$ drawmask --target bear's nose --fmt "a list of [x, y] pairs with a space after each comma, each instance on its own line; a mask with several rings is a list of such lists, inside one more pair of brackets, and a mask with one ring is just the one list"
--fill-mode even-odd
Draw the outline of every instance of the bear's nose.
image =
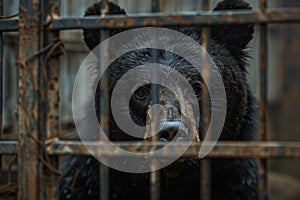
[[180, 119], [180, 113], [179, 109], [175, 106], [170, 105], [167, 105], [163, 106], [165, 112], [166, 120], [174, 121]]
[[166, 141], [164, 142], [170, 141], [174, 139], [177, 134], [179, 139], [185, 139], [188, 135], [188, 131], [184, 124], [185, 123], [183, 123], [179, 121], [166, 121], [161, 124], [160, 127], [158, 134], [158, 137], [160, 141]]

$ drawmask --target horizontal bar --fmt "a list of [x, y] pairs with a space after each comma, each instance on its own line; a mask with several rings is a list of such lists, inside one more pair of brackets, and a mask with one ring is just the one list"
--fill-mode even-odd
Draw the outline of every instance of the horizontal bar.
[[16, 31], [18, 30], [18, 26], [19, 20], [17, 19], [1, 19], [0, 22], [0, 32], [9, 31]]
[[[283, 23], [300, 22], [300, 9], [292, 8], [286, 8], [284, 9], [271, 9], [264, 12], [251, 10], [247, 11], [233, 11], [227, 12], [223, 11], [209, 12], [205, 12], [201, 11], [195, 12], [169, 13], [162, 13], [140, 14], [131, 15], [127, 17], [123, 16], [107, 16], [104, 18], [94, 17], [64, 18], [54, 19], [52, 27], [53, 30], [73, 29], [92, 28], [104, 29], [105, 28], [129, 28], [140, 27], [155, 26], [159, 27], [166, 26], [182, 26], [205, 25], [235, 24], [252, 23]], [[18, 19], [2, 19], [0, 22], [0, 32], [5, 31], [18, 31]]]
[[[212, 158], [219, 157], [234, 158], [234, 157], [245, 158], [300, 158], [300, 142], [248, 142], [233, 141], [229, 142], [219, 142], [215, 145], [213, 149], [206, 157]], [[82, 143], [77, 141], [55, 141], [48, 144], [47, 149], [48, 153], [52, 155], [90, 155], [90, 154]], [[155, 149], [164, 147], [165, 143], [158, 142], [154, 144], [147, 142], [115, 142], [114, 144], [123, 149], [128, 150], [132, 152], [147, 152]], [[85, 145], [94, 150], [97, 151], [97, 147], [101, 147], [101, 156], [110, 157], [120, 157], [125, 155], [120, 150], [114, 147], [116, 146], [107, 144], [103, 142], [91, 142]], [[178, 157], [175, 150], [187, 144], [179, 143], [174, 145], [170, 144], [166, 146], [162, 153], [159, 157]], [[196, 157], [202, 144], [203, 143], [198, 143], [190, 146], [190, 147], [183, 156], [187, 157]]]
[[111, 15], [104, 18], [95, 17], [65, 18], [55, 19], [52, 26], [53, 30], [62, 29], [69, 29], [92, 28], [127, 28], [142, 27], [155, 26], [159, 27], [166, 26], [184, 26], [207, 25], [233, 24], [256, 23], [275, 23], [300, 22], [300, 9], [288, 8], [290, 9], [274, 9], [263, 12], [259, 10], [227, 11], [206, 12], [200, 11], [195, 12], [169, 13], [162, 13], [140, 14], [131, 15], [127, 17], [123, 16]]
[[[250, 157], [261, 158], [300, 158], [300, 142], [218, 142], [215, 146], [211, 152], [209, 153], [208, 157], [237, 157], [246, 158]], [[86, 149], [84, 145], [80, 142], [74, 141], [55, 141], [46, 145], [49, 155], [91, 155]], [[149, 150], [163, 147], [164, 143], [153, 144], [141, 142], [136, 143], [132, 142], [116, 142], [115, 144], [120, 147], [124, 149], [130, 149], [130, 151], [137, 152], [141, 150], [139, 149]], [[17, 141], [0, 141], [0, 154], [17, 154]], [[106, 150], [101, 154], [104, 156], [122, 156], [121, 152], [114, 149], [113, 150], [114, 146], [113, 146], [99, 142], [98, 145], [100, 145]], [[191, 148], [186, 151], [185, 156], [192, 157], [198, 155], [199, 149], [202, 143], [191, 145]], [[165, 146], [166, 150], [162, 156], [171, 157], [176, 155], [174, 154], [167, 155], [169, 150], [167, 149], [171, 149], [178, 145], [185, 146], [182, 144], [177, 144], [166, 147]], [[91, 143], [87, 146], [97, 146], [97, 143]]]
[[[208, 157], [238, 157], [245, 158], [249, 157], [264, 158], [300, 158], [300, 142], [218, 142], [215, 146], [211, 152], [209, 153]], [[78, 154], [87, 155], [91, 155], [86, 149], [84, 145], [80, 142], [74, 141], [56, 141], [46, 145], [49, 154], [54, 155], [74, 155]], [[159, 148], [163, 147], [164, 143], [152, 144], [141, 142], [136, 143], [132, 142], [116, 142], [115, 144], [120, 147], [124, 149], [130, 149], [130, 151], [137, 152], [142, 149], [146, 150], [150, 150], [155, 148]], [[17, 141], [0, 141], [0, 154], [17, 154]], [[99, 142], [98, 144], [102, 146], [104, 150], [102, 153], [103, 156], [122, 156], [122, 152], [115, 150], [113, 146]], [[192, 157], [198, 155], [199, 149], [201, 147], [201, 143], [191, 145], [191, 148], [186, 151], [185, 156]], [[165, 147], [166, 149], [162, 155], [168, 157], [177, 156], [174, 154], [168, 155], [168, 149], [175, 148], [171, 144], [169, 147]], [[96, 143], [91, 143], [87, 146], [92, 146], [96, 147], [98, 145]], [[184, 146], [184, 144], [175, 144], [175, 146], [179, 145]]]
[[5, 154], [9, 155], [13, 154], [17, 154], [17, 146], [18, 142], [16, 141], [8, 141], [0, 140], [0, 154]]

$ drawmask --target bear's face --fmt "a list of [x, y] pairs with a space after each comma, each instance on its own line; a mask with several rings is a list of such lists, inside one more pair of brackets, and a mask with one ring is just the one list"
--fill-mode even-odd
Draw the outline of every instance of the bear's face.
[[[173, 139], [177, 131], [184, 136], [194, 134], [183, 130], [190, 126], [191, 115], [195, 117], [196, 113], [191, 110], [190, 117], [182, 112], [180, 102], [183, 102], [199, 108], [201, 104], [202, 79], [199, 73], [189, 62], [177, 55], [168, 51], [148, 49], [143, 49], [127, 53], [119, 58], [110, 65], [107, 72], [110, 77], [110, 89], [112, 93], [117, 83], [121, 85], [135, 85], [137, 76], [132, 69], [152, 63], [160, 63], [160, 76], [169, 77], [173, 80], [162, 80], [162, 84], [145, 83], [136, 87], [125, 89], [124, 93], [132, 93], [129, 103], [119, 98], [116, 106], [118, 109], [118, 115], [123, 115], [124, 119], [128, 117], [126, 112], [122, 112], [129, 106], [130, 117], [138, 126], [145, 126], [150, 123], [152, 118], [156, 118], [157, 127], [160, 127], [157, 139], [163, 141], [169, 141]], [[111, 140], [137, 140], [137, 138], [131, 136], [118, 129], [115, 135], [111, 135]], [[182, 75], [190, 85], [193, 90], [193, 94], [187, 88], [179, 87], [180, 79], [174, 74], [174, 70]], [[141, 76], [145, 77], [145, 81], [155, 77], [148, 69], [143, 69]], [[159, 110], [155, 112], [155, 116], [150, 117], [154, 105], [160, 105]], [[125, 73], [129, 77], [133, 77], [133, 79], [121, 79]], [[174, 85], [173, 90], [165, 86], [169, 84]], [[148, 140], [152, 138], [147, 138], [146, 132], [144, 139]], [[117, 128], [112, 125], [111, 129]], [[156, 61], [153, 60], [156, 56]], [[196, 140], [199, 140], [197, 135]]]
[[[167, 50], [147, 49], [140, 49], [125, 54], [120, 57], [111, 64], [106, 72], [109, 76], [110, 94], [115, 90], [116, 84], [122, 85], [124, 89], [119, 96], [126, 96], [122, 92], [132, 94], [128, 103], [126, 99], [118, 98], [114, 106], [118, 109], [114, 112], [121, 118], [131, 118], [136, 125], [146, 127], [146, 131], [143, 138], [136, 138], [122, 130], [116, 123], [113, 115], [110, 116], [111, 124], [110, 128], [111, 130], [110, 139], [114, 141], [131, 141], [144, 140], [149, 141], [158, 140], [163, 142], [192, 140], [198, 142], [200, 136], [200, 132], [203, 122], [193, 109], [183, 112], [181, 103], [184, 103], [187, 109], [193, 107], [200, 108], [201, 102], [202, 87], [206, 86], [197, 70], [185, 59]], [[132, 70], [141, 66], [147, 65], [153, 63], [160, 63], [160, 76], [169, 77], [173, 80], [162, 80], [162, 84], [157, 84], [145, 83], [136, 87], [126, 89], [126, 85], [135, 85], [137, 76], [136, 72]], [[193, 160], [181, 158], [163, 170], [166, 175], [172, 177], [177, 176], [186, 162], [192, 165], [198, 163]], [[143, 69], [139, 75], [145, 78], [146, 81], [156, 77], [156, 74], [151, 74], [151, 70]], [[180, 79], [174, 73], [174, 71], [178, 72], [192, 88], [193, 92], [184, 87], [180, 87]], [[154, 137], [149, 133], [147, 128], [154, 118], [157, 129], [157, 133]], [[154, 111], [154, 105], [160, 105], [159, 110]], [[172, 84], [173, 90], [163, 85]], [[130, 78], [122, 79], [125, 74]], [[126, 110], [129, 105], [129, 117]], [[200, 124], [197, 130], [196, 123]], [[137, 42], [145, 42], [142, 40], [137, 40]], [[171, 45], [169, 48], [173, 48]]]

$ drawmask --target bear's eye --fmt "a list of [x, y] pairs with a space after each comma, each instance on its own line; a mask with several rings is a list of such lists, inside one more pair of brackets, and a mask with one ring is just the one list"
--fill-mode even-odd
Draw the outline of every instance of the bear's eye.
[[141, 88], [137, 89], [134, 93], [134, 94], [136, 98], [141, 100], [145, 99], [146, 95], [147, 97], [148, 91], [144, 88]]
[[201, 95], [202, 86], [201, 82], [194, 82], [196, 83], [192, 83], [192, 87], [197, 97], [200, 97]]

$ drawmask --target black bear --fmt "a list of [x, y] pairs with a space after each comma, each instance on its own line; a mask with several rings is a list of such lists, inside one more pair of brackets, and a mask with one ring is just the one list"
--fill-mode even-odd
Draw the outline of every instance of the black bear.
[[[254, 24], [242, 24], [240, 25], [226, 25], [212, 26], [210, 30], [210, 37], [208, 45], [208, 52], [218, 69], [222, 77], [226, 92], [227, 107], [225, 124], [219, 140], [254, 140], [257, 127], [256, 115], [257, 105], [247, 83], [247, 46], [253, 36], [254, 30]], [[230, 200], [235, 199], [251, 200], [258, 199], [258, 176], [257, 161], [253, 159], [211, 159], [211, 174], [212, 199]], [[155, 62], [174, 68], [195, 84], [191, 84], [197, 96], [199, 105], [201, 105], [201, 90], [203, 81], [200, 75], [191, 67], [189, 62], [176, 54], [161, 50], [141, 49], [123, 55], [112, 63], [106, 72], [110, 77], [109, 81], [111, 90], [124, 73], [137, 66], [153, 62], [153, 54], [157, 55]], [[62, 174], [59, 187], [60, 199], [98, 199], [99, 195], [98, 161], [92, 157], [78, 156], [71, 156], [66, 159], [61, 167]], [[185, 160], [178, 173], [172, 166], [161, 170], [161, 199], [200, 199], [200, 160]], [[149, 173], [135, 174], [122, 172], [110, 169], [110, 199], [149, 199]], [[151, 102], [151, 85], [145, 84], [134, 92], [130, 100], [130, 114], [135, 123], [139, 125], [145, 125], [148, 106]], [[214, 11], [236, 9], [251, 9], [248, 3], [242, 0], [224, 0], [219, 2]], [[84, 40], [91, 51], [99, 44], [99, 29], [84, 29]], [[122, 132], [111, 117], [110, 130], [110, 139], [120, 141], [137, 139]], [[201, 44], [201, 27], [180, 28], [174, 27], [172, 28], [189, 36]], [[159, 99], [160, 104], [164, 100], [164, 105], [168, 105], [174, 119], [181, 113], [176, 102], [165, 100], [170, 98]], [[100, 15], [101, 7], [103, 3], [102, 1], [93, 5], [87, 9], [85, 16], [94, 15]], [[114, 3], [109, 2], [109, 14], [126, 14], [124, 10]], [[167, 128], [158, 136], [164, 141], [172, 138], [173, 129]], [[111, 30], [109, 35], [115, 35], [122, 30]], [[160, 86], [158, 90], [165, 91], [168, 90]]]

